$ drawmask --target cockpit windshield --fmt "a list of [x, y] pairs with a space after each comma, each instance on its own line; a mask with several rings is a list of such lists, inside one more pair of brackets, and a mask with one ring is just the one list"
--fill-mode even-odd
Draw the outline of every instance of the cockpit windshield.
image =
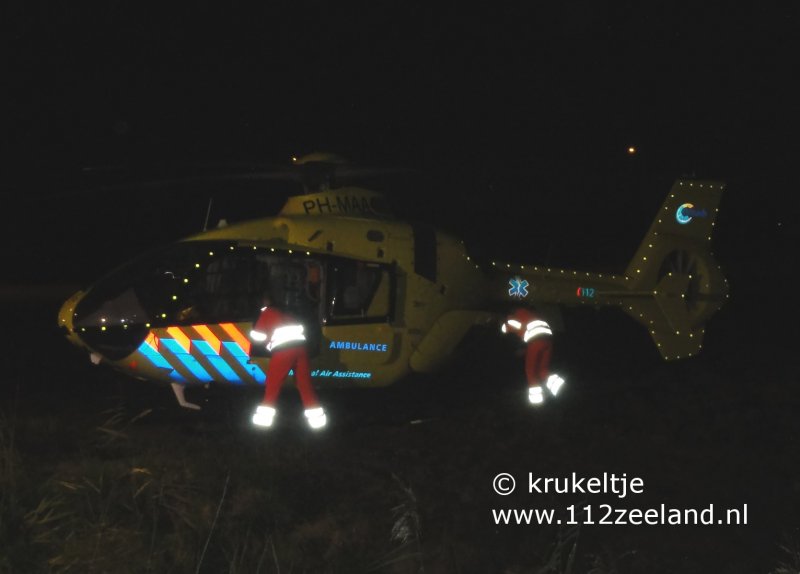
[[77, 306], [74, 323], [76, 327], [135, 325], [160, 326], [253, 321], [258, 316], [264, 293], [269, 292], [275, 302], [287, 311], [321, 324], [384, 321], [391, 320], [394, 278], [391, 266], [369, 264], [361, 261], [275, 248], [240, 246], [233, 242], [207, 242], [193, 241], [176, 243], [164, 249], [149, 253], [113, 272], [97, 283]]

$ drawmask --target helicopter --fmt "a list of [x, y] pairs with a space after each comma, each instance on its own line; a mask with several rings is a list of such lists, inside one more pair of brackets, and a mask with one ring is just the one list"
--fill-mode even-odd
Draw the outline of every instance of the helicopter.
[[729, 297], [727, 282], [709, 247], [725, 183], [682, 178], [675, 181], [626, 269], [620, 275], [500, 262], [483, 265], [472, 259], [462, 240], [429, 226], [395, 219], [383, 194], [361, 186], [337, 183], [353, 173], [341, 157], [326, 153], [293, 158], [295, 171], [277, 175], [303, 182], [303, 192], [289, 197], [278, 215], [217, 226], [143, 254], [66, 299], [58, 312], [58, 325], [70, 342], [87, 351], [93, 363], [107, 365], [141, 380], [169, 383], [181, 407], [200, 409], [185, 397], [186, 387], [216, 383], [231, 385], [265, 385], [269, 356], [248, 336], [260, 307], [260, 298], [267, 289], [310, 328], [311, 374], [315, 387], [383, 387], [414, 373], [431, 373], [440, 369], [472, 327], [498, 323], [502, 313], [513, 307], [557, 308], [575, 306], [619, 308], [647, 329], [662, 358], [669, 361], [690, 357], [701, 351], [706, 324]]

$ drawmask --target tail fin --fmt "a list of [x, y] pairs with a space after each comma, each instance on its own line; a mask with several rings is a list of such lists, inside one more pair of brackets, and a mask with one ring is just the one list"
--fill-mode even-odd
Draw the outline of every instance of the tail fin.
[[663, 358], [675, 359], [693, 355], [701, 349], [705, 325], [709, 318], [721, 308], [728, 295], [728, 284], [709, 247], [724, 184], [710, 181], [678, 180], [673, 186], [626, 270], [626, 275], [630, 281], [631, 295], [624, 298], [623, 309], [649, 330]]

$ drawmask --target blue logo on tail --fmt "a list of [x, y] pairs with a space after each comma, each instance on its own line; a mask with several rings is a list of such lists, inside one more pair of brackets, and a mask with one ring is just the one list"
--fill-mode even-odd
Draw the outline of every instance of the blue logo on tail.
[[706, 209], [695, 209], [693, 204], [689, 203], [685, 203], [678, 207], [676, 214], [676, 219], [679, 224], [688, 224], [694, 217], [704, 218], [708, 216]]

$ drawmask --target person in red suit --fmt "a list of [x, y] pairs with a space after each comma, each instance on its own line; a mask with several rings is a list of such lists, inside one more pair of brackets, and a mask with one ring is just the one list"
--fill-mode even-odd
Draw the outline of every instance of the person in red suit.
[[265, 393], [262, 403], [258, 406], [251, 420], [255, 425], [267, 427], [272, 426], [274, 418], [277, 412], [276, 405], [281, 388], [290, 370], [294, 369], [295, 380], [305, 409], [304, 413], [311, 428], [317, 429], [326, 426], [327, 419], [324, 409], [320, 406], [317, 396], [311, 384], [309, 361], [305, 334], [303, 325], [297, 318], [275, 306], [270, 296], [264, 296], [264, 306], [250, 333], [251, 339], [259, 344], [265, 344], [267, 351], [271, 353], [267, 373]]
[[549, 372], [552, 349], [552, 332], [547, 322], [542, 319], [534, 310], [527, 308], [518, 308], [508, 315], [501, 328], [501, 332], [515, 335], [526, 345], [525, 354], [525, 371], [529, 389], [529, 401], [533, 404], [542, 404], [545, 398], [543, 387], [546, 386], [552, 395], [556, 396], [564, 381], [560, 376]]

